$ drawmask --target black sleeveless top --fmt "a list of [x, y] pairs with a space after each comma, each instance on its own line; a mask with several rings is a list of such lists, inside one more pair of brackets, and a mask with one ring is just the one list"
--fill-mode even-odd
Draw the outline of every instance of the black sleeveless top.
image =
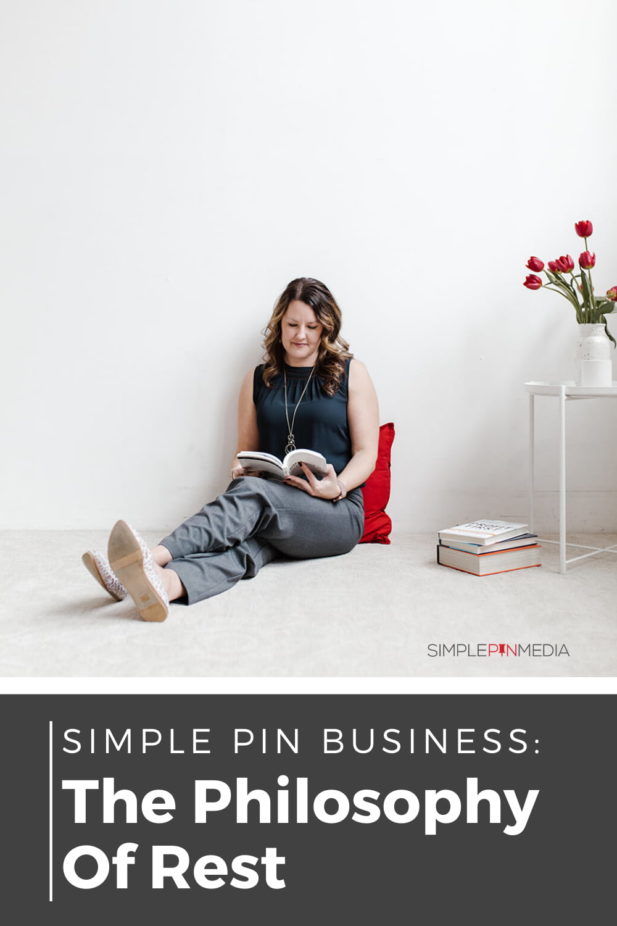
[[[327, 395], [322, 387], [320, 378], [313, 375], [297, 410], [293, 429], [296, 447], [320, 451], [338, 474], [343, 470], [351, 457], [351, 442], [347, 414], [348, 387], [350, 358], [345, 360], [345, 369], [338, 391], [332, 396]], [[264, 364], [255, 367], [253, 382], [253, 399], [256, 407], [259, 436], [259, 450], [284, 458], [288, 432], [286, 419], [283, 375], [279, 374], [273, 378], [270, 388], [266, 387], [262, 377]], [[287, 380], [287, 412], [291, 423], [294, 411], [313, 367], [295, 367], [285, 364]]]

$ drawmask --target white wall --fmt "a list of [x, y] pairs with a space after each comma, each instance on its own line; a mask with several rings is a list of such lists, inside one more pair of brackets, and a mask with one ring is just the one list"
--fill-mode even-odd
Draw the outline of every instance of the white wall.
[[[613, 187], [617, 148], [614, 46], [617, 12], [610, 0], [514, 0], [510, 2], [389, 0], [209, 0], [3, 0], [0, 32], [2, 404], [0, 432], [3, 436], [0, 523], [5, 528], [100, 528], [123, 516], [141, 528], [170, 528], [224, 485], [234, 440], [235, 395], [242, 374], [260, 359], [260, 333], [277, 296], [292, 277], [309, 274], [327, 282], [344, 310], [346, 337], [372, 373], [380, 394], [382, 419], [397, 422], [392, 510], [398, 528], [432, 530], [469, 517], [526, 515], [527, 401], [522, 382], [570, 375], [576, 332], [572, 310], [557, 296], [523, 289], [524, 263], [531, 253], [547, 258], [580, 250], [572, 222], [592, 218], [598, 290], [617, 283], [617, 225]], [[577, 403], [570, 457], [575, 526], [616, 528], [615, 476], [617, 402]], [[554, 513], [553, 421], [557, 411], [546, 404], [538, 415], [546, 434], [539, 448], [543, 519]]]

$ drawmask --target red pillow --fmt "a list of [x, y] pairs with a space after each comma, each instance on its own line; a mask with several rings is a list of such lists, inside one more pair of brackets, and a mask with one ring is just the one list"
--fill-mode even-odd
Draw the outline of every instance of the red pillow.
[[390, 543], [389, 535], [392, 528], [391, 518], [384, 512], [390, 496], [390, 472], [391, 468], [390, 457], [391, 449], [395, 434], [394, 423], [388, 423], [380, 426], [377, 463], [374, 470], [363, 488], [365, 520], [363, 535], [359, 543], [365, 543], [369, 542], [386, 544]]

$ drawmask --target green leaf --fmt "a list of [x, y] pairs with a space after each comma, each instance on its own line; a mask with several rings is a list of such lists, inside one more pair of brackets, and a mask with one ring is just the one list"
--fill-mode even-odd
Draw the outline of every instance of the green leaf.
[[591, 323], [604, 323], [604, 316], [613, 312], [615, 306], [616, 305], [609, 300], [603, 298], [595, 300], [595, 305], [591, 311], [590, 316]]
[[590, 300], [591, 306], [594, 310], [596, 307], [596, 300], [593, 288], [593, 284], [591, 274], [591, 268], [587, 272], [590, 296]]
[[602, 315], [601, 320], [601, 321], [604, 325], [605, 331], [606, 334], [613, 344], [614, 347], [617, 346], [617, 343], [608, 328], [606, 318]]
[[589, 285], [589, 282], [584, 270], [581, 270], [581, 281], [583, 301], [583, 309], [586, 313], [585, 320], [590, 323], [593, 323], [594, 317], [592, 302]]
[[556, 286], [565, 297], [570, 299], [573, 294], [572, 288], [569, 285], [561, 276], [548, 271], [546, 271], [552, 285]]
[[583, 299], [585, 304], [590, 305], [590, 293], [587, 279], [583, 270], [581, 273], [581, 279], [583, 294]]
[[549, 270], [544, 270], [552, 286], [556, 287], [556, 289], [550, 289], [547, 283], [545, 285], [551, 292], [557, 292], [563, 296], [571, 303], [575, 310], [577, 322], [582, 324], [583, 320], [581, 312], [581, 307], [574, 288], [565, 280], [561, 274], [555, 273]]

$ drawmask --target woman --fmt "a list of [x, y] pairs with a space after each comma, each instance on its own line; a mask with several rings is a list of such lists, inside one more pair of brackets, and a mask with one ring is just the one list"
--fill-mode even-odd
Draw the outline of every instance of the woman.
[[163, 539], [151, 552], [125, 521], [117, 522], [109, 538], [107, 562], [101, 554], [87, 552], [82, 559], [95, 578], [118, 600], [130, 593], [143, 620], [158, 621], [166, 619], [169, 602], [184, 598], [189, 604], [225, 591], [240, 579], [253, 577], [262, 566], [279, 554], [294, 558], [309, 558], [344, 554], [354, 547], [363, 533], [362, 485], [373, 471], [378, 450], [378, 409], [375, 391], [365, 367], [348, 352], [348, 344], [340, 337], [341, 311], [326, 285], [309, 277], [291, 281], [277, 302], [265, 333], [265, 362], [246, 375], [239, 396], [237, 450], [261, 450], [282, 458], [293, 447], [317, 450], [328, 460], [327, 472], [319, 479], [303, 464], [304, 478], [290, 475], [281, 482], [248, 474], [235, 456], [231, 468], [232, 481], [225, 492]]

